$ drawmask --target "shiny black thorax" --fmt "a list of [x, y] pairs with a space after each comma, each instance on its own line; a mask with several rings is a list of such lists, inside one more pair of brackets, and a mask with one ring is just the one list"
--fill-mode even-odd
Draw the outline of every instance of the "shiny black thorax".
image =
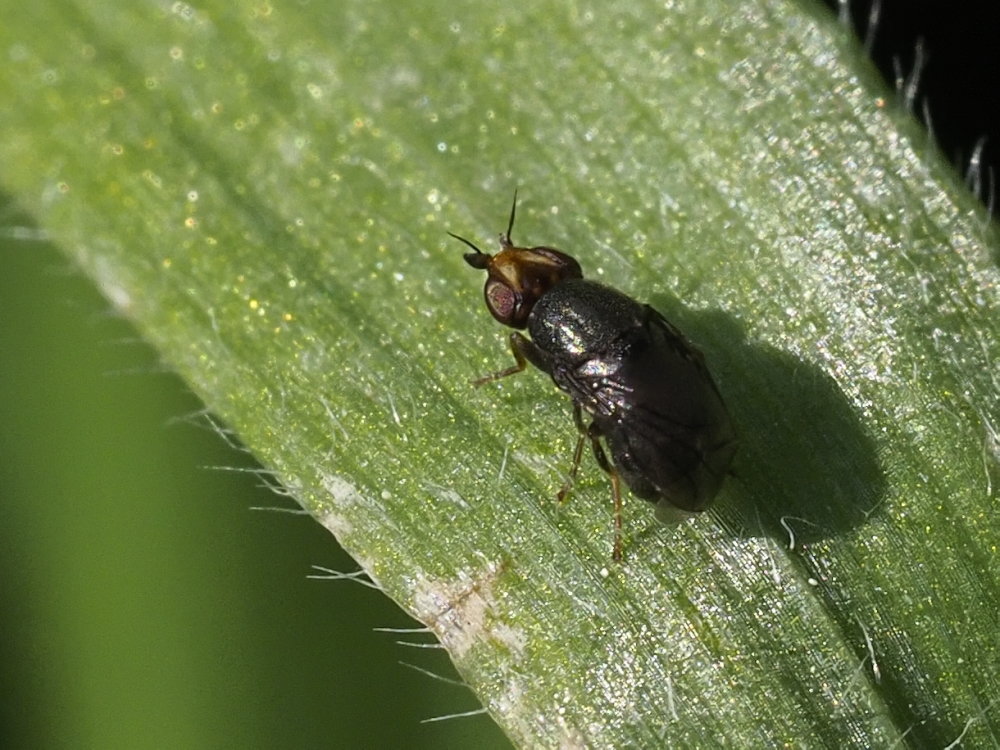
[[697, 349], [653, 308], [607, 286], [584, 279], [569, 279], [554, 286], [539, 298], [526, 322], [532, 343], [522, 349], [524, 354], [592, 417], [596, 431], [605, 438], [614, 465], [634, 494], [654, 502], [665, 499], [682, 510], [695, 512], [704, 509], [716, 495], [731, 459], [734, 437], [726, 409]]

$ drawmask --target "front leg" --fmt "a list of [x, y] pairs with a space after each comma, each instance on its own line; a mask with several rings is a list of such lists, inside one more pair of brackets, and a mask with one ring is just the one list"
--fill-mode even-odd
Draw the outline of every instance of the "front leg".
[[479, 378], [472, 381], [473, 386], [479, 387], [485, 384], [523, 371], [529, 361], [545, 373], [551, 373], [551, 356], [522, 334], [518, 332], [512, 332], [509, 338], [510, 348], [515, 360], [515, 364], [505, 369]]

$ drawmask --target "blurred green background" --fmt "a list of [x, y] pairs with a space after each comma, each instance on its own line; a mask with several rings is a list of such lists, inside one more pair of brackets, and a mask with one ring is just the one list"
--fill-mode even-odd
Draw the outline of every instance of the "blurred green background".
[[350, 582], [308, 580], [313, 564], [350, 572], [357, 568], [327, 531], [307, 516], [250, 510], [254, 506], [293, 507], [290, 500], [273, 495], [253, 474], [206, 467], [253, 467], [252, 458], [226, 444], [202, 419], [184, 420], [202, 407], [176, 376], [164, 371], [154, 353], [97, 293], [10, 203], [0, 197], [0, 515], [0, 681], [0, 748], [404, 747], [510, 747], [498, 728], [484, 715], [423, 724], [421, 719], [477, 709], [480, 705], [466, 688], [438, 681], [398, 663], [405, 661], [442, 675], [456, 677], [443, 650], [396, 646], [395, 641], [433, 642], [428, 635], [373, 632], [373, 628], [419, 626], [381, 593]]

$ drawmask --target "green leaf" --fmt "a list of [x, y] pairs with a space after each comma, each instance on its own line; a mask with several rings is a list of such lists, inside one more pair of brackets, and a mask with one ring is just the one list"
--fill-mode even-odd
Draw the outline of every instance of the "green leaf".
[[[401, 605], [432, 628], [493, 716], [518, 744], [617, 746], [796, 745], [833, 747], [986, 745], [1000, 736], [996, 493], [1000, 362], [996, 234], [983, 211], [859, 57], [856, 45], [825, 11], [805, 2], [686, 3], [537, 4], [522, 8], [470, 3], [288, 5], [41, 3], [19, 7], [0, 31], [5, 63], [0, 151], [3, 183], [204, 400]], [[514, 185], [523, 198], [516, 237], [574, 253], [588, 273], [655, 305], [703, 349], [742, 435], [734, 476], [710, 514], [676, 527], [659, 526], [648, 503], [626, 498], [624, 564], [612, 565], [609, 491], [599, 469], [589, 464], [569, 504], [554, 503], [575, 439], [567, 402], [536, 372], [473, 390], [468, 380], [509, 363], [503, 333], [482, 309], [478, 285], [446, 229], [486, 244], [503, 226]]]

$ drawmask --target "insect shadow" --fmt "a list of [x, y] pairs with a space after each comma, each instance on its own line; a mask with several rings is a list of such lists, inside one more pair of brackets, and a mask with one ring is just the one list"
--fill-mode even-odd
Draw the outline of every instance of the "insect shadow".
[[716, 311], [694, 312], [668, 296], [659, 295], [650, 301], [691, 338], [703, 351], [733, 418], [739, 446], [726, 489], [712, 511], [726, 529], [739, 536], [754, 537], [764, 534], [787, 543], [808, 544], [862, 525], [880, 505], [885, 491], [885, 478], [877, 456], [876, 446], [854, 408], [833, 378], [816, 366], [768, 345], [747, 342], [743, 326], [730, 315]]

